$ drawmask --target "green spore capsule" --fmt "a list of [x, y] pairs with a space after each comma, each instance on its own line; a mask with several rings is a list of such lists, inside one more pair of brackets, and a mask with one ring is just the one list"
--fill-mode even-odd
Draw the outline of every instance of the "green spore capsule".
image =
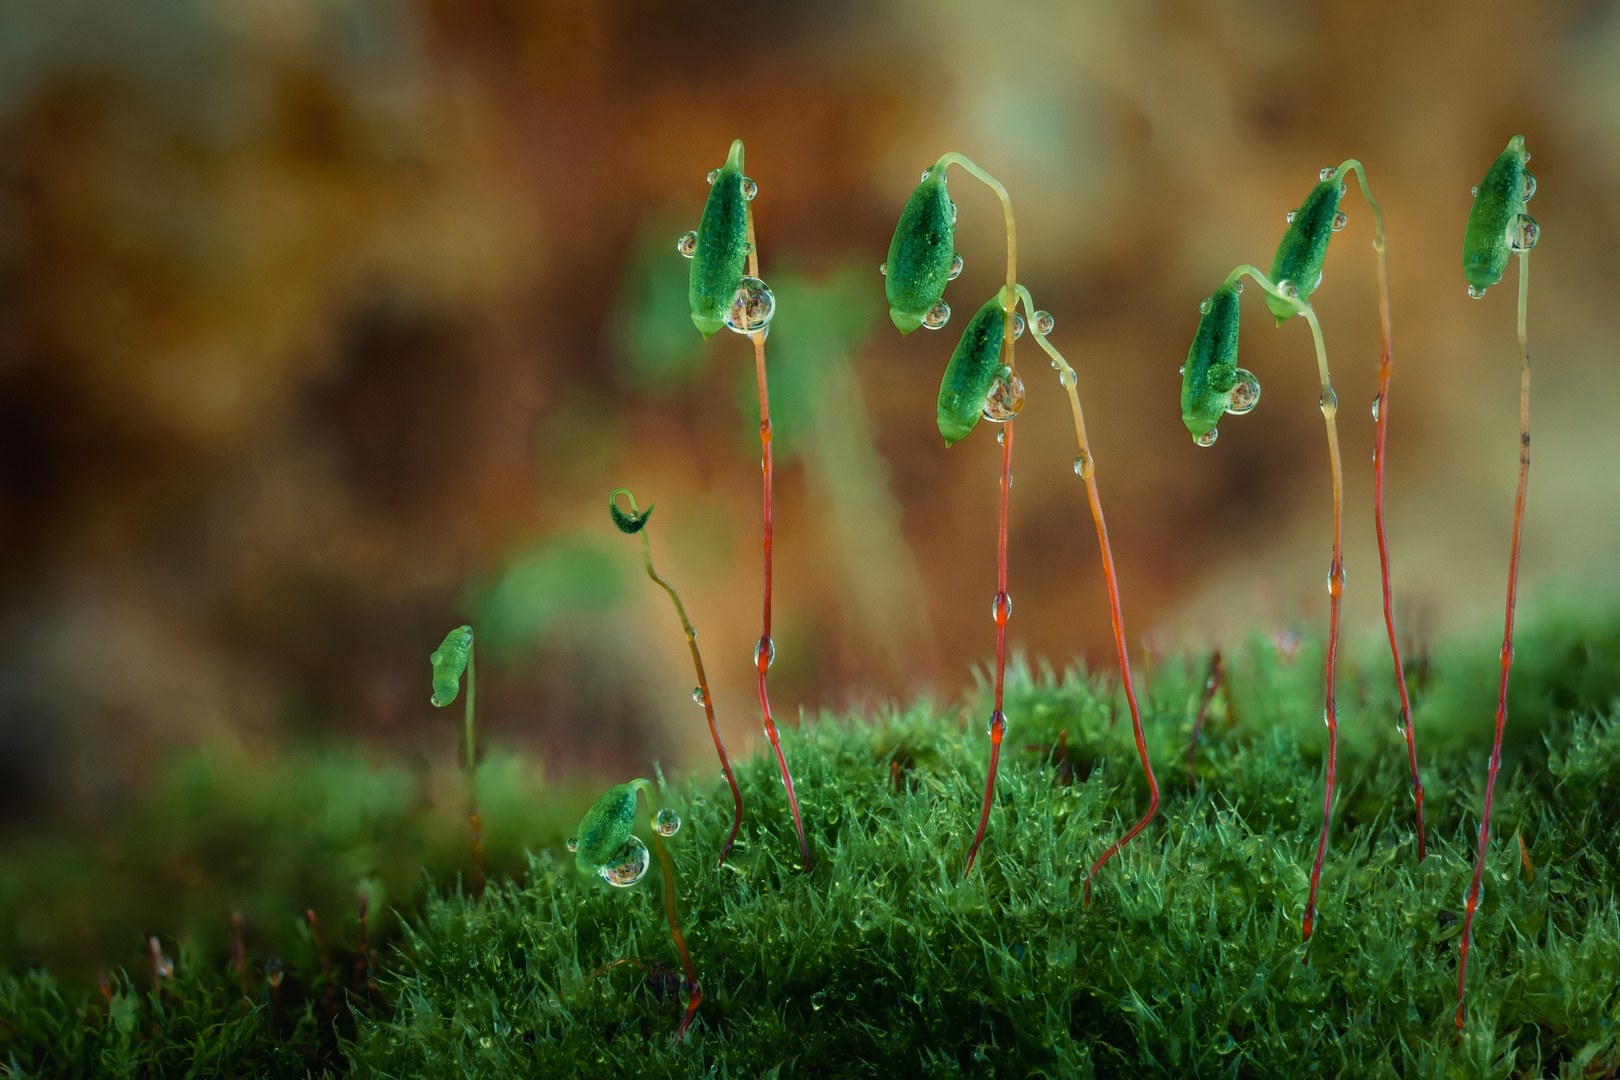
[[1535, 221], [1525, 213], [1525, 201], [1535, 193], [1535, 179], [1525, 168], [1530, 155], [1525, 151], [1523, 135], [1515, 135], [1491, 166], [1482, 182], [1473, 191], [1474, 199], [1466, 228], [1463, 249], [1463, 268], [1471, 297], [1482, 297], [1488, 287], [1499, 282], [1513, 254], [1534, 247], [1540, 231]]
[[[1345, 188], [1335, 171], [1323, 170], [1323, 178], [1309, 193], [1300, 208], [1288, 214], [1288, 227], [1279, 244], [1268, 277], [1281, 289], [1285, 281], [1294, 287], [1301, 302], [1306, 302], [1320, 282], [1324, 260], [1332, 233], [1344, 226], [1338, 207]], [[1266, 303], [1279, 325], [1298, 312], [1284, 301], [1267, 294]]]
[[969, 322], [953, 352], [943, 376], [937, 402], [937, 425], [948, 447], [965, 437], [983, 416], [987, 397], [995, 380], [1005, 373], [1001, 358], [1005, 326], [1005, 286], [977, 311]]
[[633, 833], [638, 790], [652, 788], [649, 781], [638, 779], [608, 789], [587, 811], [570, 845], [576, 856], [576, 866], [581, 873], [599, 876], [612, 885], [626, 887], [638, 881], [645, 873], [650, 861], [646, 847]]
[[458, 696], [461, 678], [467, 666], [473, 642], [473, 632], [470, 626], [464, 625], [449, 632], [437, 650], [432, 653], [429, 658], [433, 671], [432, 678], [433, 692], [430, 703], [437, 707], [445, 707], [454, 702]]
[[616, 497], [621, 492], [630, 495], [628, 489], [616, 489], [610, 496], [610, 516], [614, 525], [624, 534], [635, 534], [640, 532], [646, 525], [655, 505], [649, 505], [645, 511], [625, 511], [617, 504]]
[[692, 321], [706, 339], [723, 328], [745, 270], [747, 255], [747, 206], [754, 183], [743, 175], [744, 146], [741, 140], [734, 140], [724, 165], [710, 173], [710, 190], [694, 241], [683, 237], [679, 246], [683, 255], [691, 247], [689, 294]]
[[920, 183], [907, 200], [891, 242], [883, 270], [891, 319], [904, 336], [923, 324], [937, 330], [949, 319], [949, 309], [941, 302], [948, 281], [959, 272], [960, 264], [954, 252], [954, 228], [956, 211], [947, 191], [946, 164], [943, 160], [924, 173]]
[[1184, 424], [1199, 446], [1210, 446], [1217, 437], [1217, 423], [1225, 413], [1243, 414], [1253, 409], [1259, 398], [1259, 383], [1252, 374], [1236, 366], [1240, 320], [1239, 287], [1236, 282], [1226, 282], [1200, 305], [1201, 317], [1182, 372], [1181, 408]]

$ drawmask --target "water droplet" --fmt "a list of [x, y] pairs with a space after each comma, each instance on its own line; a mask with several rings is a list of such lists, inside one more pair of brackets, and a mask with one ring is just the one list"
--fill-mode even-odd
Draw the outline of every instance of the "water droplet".
[[996, 440], [999, 445], [1004, 445], [1005, 441], [1005, 429], [997, 431]]
[[961, 273], [964, 265], [962, 257], [958, 254], [953, 254], [952, 263], [948, 275], [948, 280], [955, 280]]
[[666, 807], [656, 812], [654, 828], [662, 836], [666, 837], [674, 835], [681, 826], [681, 818], [671, 809]]
[[1207, 314], [1212, 308], [1212, 298], [1204, 298], [1199, 304], [1198, 308], [1201, 314]]
[[1406, 738], [1406, 729], [1403, 721], [1397, 719], [1395, 726], [1395, 730], [1398, 737], [1403, 740]]
[[1319, 399], [1319, 406], [1324, 414], [1336, 413], [1338, 405], [1336, 394], [1333, 388], [1330, 386], [1324, 390]]
[[880, 275], [886, 276], [887, 272], [886, 262], [879, 265], [881, 266], [879, 268]]
[[987, 733], [993, 738], [1003, 737], [1008, 724], [1002, 711], [998, 709], [992, 711], [987, 723]]
[[696, 231], [688, 231], [677, 240], [677, 249], [680, 254], [688, 259], [694, 257], [697, 246], [698, 237]]
[[982, 414], [985, 420], [1000, 423], [1012, 420], [1023, 408], [1025, 397], [1025, 390], [1021, 380], [1015, 375], [1009, 374], [1004, 377], [998, 377], [992, 383], [987, 394]]
[[1065, 368], [1059, 372], [1060, 384], [1066, 388], [1072, 387], [1076, 385], [1077, 378], [1075, 373], [1072, 368]]
[[1050, 335], [1055, 327], [1055, 319], [1048, 311], [1038, 310], [1034, 314], [1034, 329], [1037, 334], [1044, 337]]
[[1319, 172], [1319, 182], [1326, 182], [1330, 180], [1337, 171], [1336, 167], [1332, 166], [1323, 167]]
[[1527, 151], [1524, 156], [1524, 163], [1528, 164], [1532, 157], [1532, 155]]
[[1471, 197], [1477, 198], [1479, 189], [1478, 185], [1470, 186], [1470, 193]]
[[1327, 586], [1330, 597], [1342, 591], [1345, 575], [1342, 565], [1335, 567], [1331, 566], [1327, 579]]
[[953, 226], [957, 223], [958, 215], [957, 205], [953, 202], [949, 204], [949, 223]]
[[1519, 214], [1508, 229], [1508, 243], [1514, 252], [1523, 252], [1532, 249], [1539, 239], [1539, 227], [1535, 219], [1527, 215]]
[[1526, 201], [1533, 197], [1536, 191], [1536, 178], [1527, 171], [1523, 173], [1523, 186], [1521, 198]]
[[1371, 414], [1376, 423], [1380, 418], [1381, 412], [1381, 407], [1383, 399], [1382, 394], [1374, 396], [1371, 406]]
[[1218, 437], [1218, 429], [1212, 427], [1202, 435], [1198, 436], [1194, 439], [1196, 445], [1203, 447], [1207, 447], [1213, 445], [1216, 441]]
[[1323, 277], [1323, 271], [1319, 270], [1313, 283], [1312, 292], [1320, 287]]
[[1472, 285], [1468, 285], [1468, 295], [1472, 298], [1478, 299], [1484, 297], [1486, 293], [1486, 288]]
[[813, 1011], [818, 1011], [822, 1009], [826, 1003], [827, 995], [824, 991], [817, 991], [812, 994], [810, 1000]]
[[1260, 398], [1261, 388], [1258, 380], [1250, 371], [1239, 368], [1235, 370], [1236, 381], [1227, 396], [1225, 412], [1232, 415], [1243, 415], [1254, 409]]
[[1244, 289], [1244, 283], [1240, 281], [1235, 283], [1234, 290], [1236, 293], [1241, 294]]
[[775, 653], [774, 641], [769, 637], [763, 637], [756, 645], [753, 655], [753, 659], [756, 669], [761, 668], [761, 658], [764, 657], [763, 666], [766, 670], [774, 663]]
[[1347, 193], [1347, 186], [1345, 183], [1341, 182], [1338, 187], [1338, 193], [1341, 197]]
[[725, 319], [726, 327], [738, 333], [747, 335], [767, 328], [774, 315], [774, 295], [761, 279], [745, 276], [741, 280]]
[[746, 200], [752, 201], [756, 198], [758, 190], [757, 184], [752, 178], [746, 177], [741, 178], [741, 190]]
[[920, 182], [927, 180], [929, 175], [930, 169], [925, 168], [922, 172], [920, 178]]
[[924, 314], [922, 324], [927, 328], [934, 330], [942, 329], [949, 321], [951, 314], [951, 310], [948, 304], [942, 299], [934, 305]]
[[1285, 222], [1291, 225], [1294, 222], [1297, 212], [1292, 210], [1285, 213]]
[[648, 850], [639, 838], [632, 835], [596, 873], [612, 886], [627, 887], [636, 883], [646, 874], [650, 861]]
[[745, 240], [743, 248], [745, 254], [752, 254], [755, 248], [754, 242]]
[[572, 835], [567, 838], [566, 845], [567, 849], [571, 852], [577, 852], [579, 844], [579, 837], [576, 835]]
[[1298, 293], [1297, 287], [1293, 283], [1286, 278], [1277, 282], [1275, 286], [1278, 293], [1285, 297], [1292, 298], [1297, 297]]
[[707, 175], [707, 181], [711, 186], [718, 177], [720, 173], [720, 168], [714, 168], [709, 171]]
[[1178, 367], [1178, 375], [1185, 375], [1185, 364]]
[[1025, 329], [1025, 321], [1021, 315], [1015, 313], [1013, 317], [1013, 336], [1014, 340], [1021, 338]]
[[1082, 450], [1074, 460], [1073, 467], [1075, 474], [1083, 478], [1088, 477], [1094, 472], [1094, 463], [1091, 457], [1086, 451]]
[[703, 688], [700, 684], [694, 687], [691, 695], [694, 702], [703, 705], [707, 705], [707, 698]]
[[1347, 215], [1341, 211], [1336, 213], [1332, 225], [1332, 231], [1337, 232], [1345, 228], [1347, 224]]

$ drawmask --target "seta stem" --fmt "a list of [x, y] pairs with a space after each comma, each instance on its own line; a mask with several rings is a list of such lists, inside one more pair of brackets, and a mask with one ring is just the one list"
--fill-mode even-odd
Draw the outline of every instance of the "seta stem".
[[[998, 510], [997, 555], [997, 592], [993, 600], [993, 617], [996, 623], [996, 655], [993, 710], [987, 724], [992, 744], [980, 821], [965, 861], [964, 877], [970, 874], [987, 828], [998, 770], [1000, 747], [1007, 727], [1002, 707], [1005, 667], [1006, 623], [1010, 617], [1011, 605], [1007, 582], [1008, 499], [1011, 482], [1010, 469], [1014, 422], [1008, 419], [999, 437], [1002, 447]], [[964, 155], [954, 152], [943, 155], [940, 161], [960, 166], [997, 194], [1003, 208], [1007, 249], [1007, 268], [1005, 292], [1003, 358], [1012, 378], [1016, 377], [1014, 324], [1019, 290], [1016, 273], [1017, 247], [1016, 223], [1010, 197], [1002, 184]]]
[[[765, 730], [777, 758], [800, 845], [804, 870], [808, 873], [812, 865], [792, 779], [771, 712], [766, 683], [766, 674], [774, 659], [774, 645], [771, 638], [773, 525], [773, 477], [772, 428], [764, 350], [765, 334], [762, 330], [749, 335], [753, 343], [761, 419], [759, 429], [762, 448], [763, 560], [762, 631], [754, 656], [758, 677], [758, 692]], [[750, 204], [746, 210], [749, 275], [758, 277], [758, 259], [753, 210]]]
[[1196, 786], [1196, 776], [1194, 766], [1197, 742], [1209, 709], [1221, 685], [1224, 675], [1224, 664], [1221, 652], [1217, 649], [1212, 654], [1204, 696], [1196, 716], [1189, 747], [1187, 760], [1189, 783]]
[[468, 799], [468, 816], [471, 832], [471, 846], [474, 865], [475, 897], [481, 897], [485, 890], [485, 877], [483, 867], [482, 827], [476, 792], [476, 768], [475, 715], [476, 679], [474, 646], [469, 643], [466, 676], [466, 686], [464, 724], [465, 736], [465, 768]]
[[1086, 485], [1088, 500], [1097, 534], [1109, 600], [1111, 621], [1122, 684], [1132, 718], [1134, 738], [1150, 791], [1149, 805], [1143, 816], [1092, 865], [1085, 880], [1085, 903], [1090, 904], [1093, 877], [1122, 847], [1142, 831], [1156, 814], [1160, 793], [1147, 750], [1139, 705], [1130, 666], [1115, 566], [1095, 476], [1095, 461], [1090, 449], [1077, 388], [1077, 376], [1073, 369], [1037, 326], [1034, 303], [1027, 290], [1019, 286], [1018, 293], [1025, 306], [1029, 325], [1037, 343], [1048, 354], [1068, 395], [1079, 451], [1080, 474]]
[[680, 926], [675, 888], [675, 869], [652, 817], [651, 800], [648, 797], [648, 805], [652, 844], [663, 868], [665, 909], [671, 935], [681, 960], [685, 976], [684, 987], [690, 994], [685, 1014], [672, 1041], [678, 1045], [684, 1038], [702, 998], [702, 994], [693, 963]]
[[1349, 159], [1338, 168], [1339, 177], [1350, 171], [1355, 171], [1364, 199], [1374, 214], [1374, 239], [1379, 297], [1382, 349], [1379, 371], [1379, 388], [1374, 411], [1376, 431], [1374, 457], [1374, 521], [1379, 553], [1384, 617], [1390, 645], [1401, 712], [1401, 728], [1407, 743], [1415, 810], [1418, 862], [1426, 859], [1426, 833], [1423, 810], [1424, 794], [1418, 767], [1410, 702], [1393, 614], [1393, 601], [1384, 515], [1385, 448], [1389, 410], [1389, 386], [1392, 358], [1392, 339], [1384, 221], [1380, 204], [1371, 194], [1362, 164], [1357, 159]]
[[1465, 970], [1470, 943], [1471, 924], [1477, 906], [1489, 837], [1489, 825], [1494, 787], [1500, 765], [1501, 745], [1507, 709], [1507, 697], [1513, 654], [1513, 633], [1524, 510], [1530, 461], [1529, 407], [1530, 363], [1527, 336], [1528, 250], [1519, 252], [1519, 281], [1517, 319], [1517, 333], [1521, 363], [1519, 472], [1513, 522], [1503, 644], [1500, 655], [1501, 674], [1492, 753], [1490, 758], [1478, 840], [1476, 863], [1467, 899], [1460, 944], [1456, 1025], [1460, 1034], [1464, 1021]]

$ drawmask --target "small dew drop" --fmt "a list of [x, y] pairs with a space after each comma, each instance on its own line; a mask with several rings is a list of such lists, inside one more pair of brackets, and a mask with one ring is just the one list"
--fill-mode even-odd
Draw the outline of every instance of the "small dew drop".
[[1294, 222], [1297, 212], [1292, 210], [1285, 213], [1285, 222], [1291, 225]]
[[743, 249], [745, 254], [752, 254], [756, 248], [753, 241], [744, 241]]
[[932, 330], [942, 329], [948, 322], [951, 316], [951, 310], [948, 304], [942, 299], [930, 308], [923, 316], [923, 326]]
[[707, 181], [711, 186], [718, 177], [720, 173], [720, 168], [714, 168], [709, 171], [707, 175]]
[[774, 315], [774, 295], [761, 279], [744, 276], [740, 282], [725, 320], [726, 327], [738, 333], [748, 335], [767, 329]]
[[1008, 374], [1004, 376], [998, 376], [992, 383], [987, 394], [982, 414], [985, 419], [993, 422], [1002, 423], [1012, 420], [1023, 408], [1025, 397], [1025, 390], [1021, 381], [1016, 375]]
[[996, 440], [999, 445], [1003, 445], [1005, 441], [1005, 430], [1001, 430], [997, 432]]
[[627, 887], [636, 883], [646, 874], [650, 861], [648, 850], [638, 837], [631, 836], [597, 872], [607, 883], [616, 887]]
[[677, 250], [683, 256], [690, 259], [694, 257], [697, 247], [698, 234], [694, 231], [688, 231], [677, 240]]
[[579, 844], [579, 837], [576, 835], [572, 835], [567, 838], [566, 845], [567, 849], [571, 852], [577, 852]]
[[1539, 227], [1535, 219], [1527, 215], [1519, 214], [1508, 229], [1508, 244], [1514, 252], [1523, 252], [1532, 249], [1539, 239]]
[[813, 1011], [819, 1011], [825, 1006], [827, 995], [824, 991], [816, 991], [811, 996], [810, 1000]]
[[1284, 279], [1277, 282], [1275, 287], [1278, 293], [1285, 297], [1292, 298], [1297, 297], [1298, 293], [1298, 289], [1289, 279]]
[[1235, 284], [1235, 292], [1239, 294], [1243, 293], [1244, 287], [1244, 283], [1240, 281]]
[[1373, 398], [1371, 406], [1371, 415], [1375, 422], [1381, 419], [1381, 409], [1383, 398], [1381, 393]]
[[1013, 336], [1014, 340], [1021, 338], [1025, 329], [1025, 322], [1022, 315], [1015, 313], [1013, 317]]
[[674, 835], [681, 826], [681, 819], [673, 810], [666, 807], [658, 811], [655, 817], [655, 829], [662, 836], [666, 837]]
[[953, 254], [952, 262], [948, 275], [948, 280], [955, 280], [961, 273], [964, 265], [962, 257], [958, 254]]
[[1471, 197], [1477, 198], [1479, 189], [1479, 185], [1475, 185], [1470, 187], [1470, 193]]
[[957, 205], [953, 202], [949, 204], [948, 216], [949, 222], [953, 227], [957, 223], [958, 215]]
[[1336, 213], [1332, 225], [1332, 231], [1337, 232], [1343, 230], [1347, 224], [1347, 215], [1343, 211]]
[[1034, 329], [1037, 334], [1044, 337], [1050, 335], [1055, 327], [1055, 319], [1048, 311], [1038, 310], [1034, 314]]
[[1067, 389], [1076, 385], [1077, 378], [1075, 373], [1072, 368], [1066, 367], [1059, 372], [1060, 383]]
[[1338, 193], [1341, 197], [1347, 193], [1347, 186], [1345, 183], [1341, 182], [1338, 187]]
[[1486, 288], [1472, 285], [1468, 285], [1468, 295], [1472, 298], [1479, 299], [1484, 297], [1486, 293]]
[[1536, 191], [1536, 178], [1527, 171], [1523, 173], [1523, 188], [1521, 198], [1526, 201], [1533, 197]]
[[1202, 435], [1198, 436], [1194, 439], [1196, 445], [1203, 447], [1207, 447], [1213, 445], [1216, 441], [1218, 437], [1218, 429], [1212, 427]]
[[1003, 624], [1010, 619], [1012, 604], [1009, 594], [1003, 592], [998, 592], [993, 599], [992, 618], [998, 625]]
[[1337, 170], [1335, 166], [1328, 166], [1323, 168], [1319, 172], [1319, 181], [1326, 182], [1332, 179]]
[[764, 637], [757, 643], [753, 655], [753, 661], [756, 668], [761, 668], [761, 660], [763, 655], [763, 666], [766, 670], [774, 663], [775, 653], [774, 641], [768, 637]]
[[1207, 314], [1212, 308], [1212, 298], [1204, 298], [1199, 304], [1199, 310], [1201, 314]]
[[1324, 414], [1336, 413], [1338, 405], [1336, 393], [1330, 385], [1324, 390], [1319, 399], [1319, 406]]
[[879, 268], [880, 275], [887, 276], [887, 269], [886, 262], [879, 265], [881, 266]]
[[1242, 415], [1254, 410], [1260, 398], [1261, 388], [1258, 379], [1249, 371], [1240, 368], [1235, 370], [1236, 381], [1227, 396], [1225, 412], [1232, 415]]
[[1076, 475], [1083, 477], [1091, 475], [1094, 470], [1094, 464], [1090, 456], [1086, 451], [1082, 450], [1074, 459], [1073, 468]]
[[758, 191], [757, 183], [751, 178], [744, 176], [741, 180], [741, 190], [746, 200], [752, 201], [756, 198]]
[[1186, 364], [1182, 364], [1178, 369], [1178, 375], [1185, 375]]
[[707, 705], [707, 697], [702, 686], [700, 685], [694, 687], [692, 691], [692, 700], [699, 705]]

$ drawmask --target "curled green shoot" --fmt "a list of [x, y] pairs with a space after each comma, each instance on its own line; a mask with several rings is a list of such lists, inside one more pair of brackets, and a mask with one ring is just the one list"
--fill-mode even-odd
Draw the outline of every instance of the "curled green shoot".
[[[667, 593], [681, 622], [693, 662], [697, 684], [694, 697], [704, 707], [708, 724], [720, 762], [734, 799], [734, 818], [731, 830], [720, 852], [717, 866], [722, 866], [734, 846], [742, 818], [742, 803], [738, 786], [716, 724], [712, 695], [710, 691], [694, 628], [687, 615], [678, 593], [672, 584], [656, 572], [652, 560], [646, 526], [653, 507], [638, 511], [633, 495], [628, 489], [620, 488], [610, 493], [610, 514], [618, 529], [629, 534], [640, 533], [645, 570], [649, 578]], [[616, 497], [624, 495], [629, 506], [628, 513], [620, 508]]]
[[430, 700], [435, 707], [445, 707], [453, 703], [458, 694], [461, 676], [465, 673], [466, 687], [464, 714], [464, 742], [463, 761], [474, 870], [475, 896], [482, 896], [485, 886], [482, 852], [482, 827], [476, 791], [476, 738], [475, 715], [476, 680], [473, 630], [465, 625], [451, 631], [429, 658], [433, 669], [433, 694]]
[[1086, 904], [1090, 903], [1093, 878], [1118, 850], [1144, 829], [1158, 811], [1160, 792], [1149, 757], [1129, 660], [1116, 571], [1095, 475], [1095, 459], [1090, 448], [1082, 409], [1077, 390], [1077, 374], [1047, 337], [1054, 323], [1049, 313], [1036, 310], [1028, 290], [1017, 285], [1017, 294], [1024, 304], [1029, 326], [1037, 343], [1047, 354], [1068, 396], [1079, 452], [1075, 462], [1075, 472], [1083, 479], [1097, 535], [1109, 600], [1111, 622], [1122, 684], [1132, 719], [1134, 737], [1150, 793], [1149, 804], [1143, 816], [1099, 857], [1088, 872], [1085, 884]]

